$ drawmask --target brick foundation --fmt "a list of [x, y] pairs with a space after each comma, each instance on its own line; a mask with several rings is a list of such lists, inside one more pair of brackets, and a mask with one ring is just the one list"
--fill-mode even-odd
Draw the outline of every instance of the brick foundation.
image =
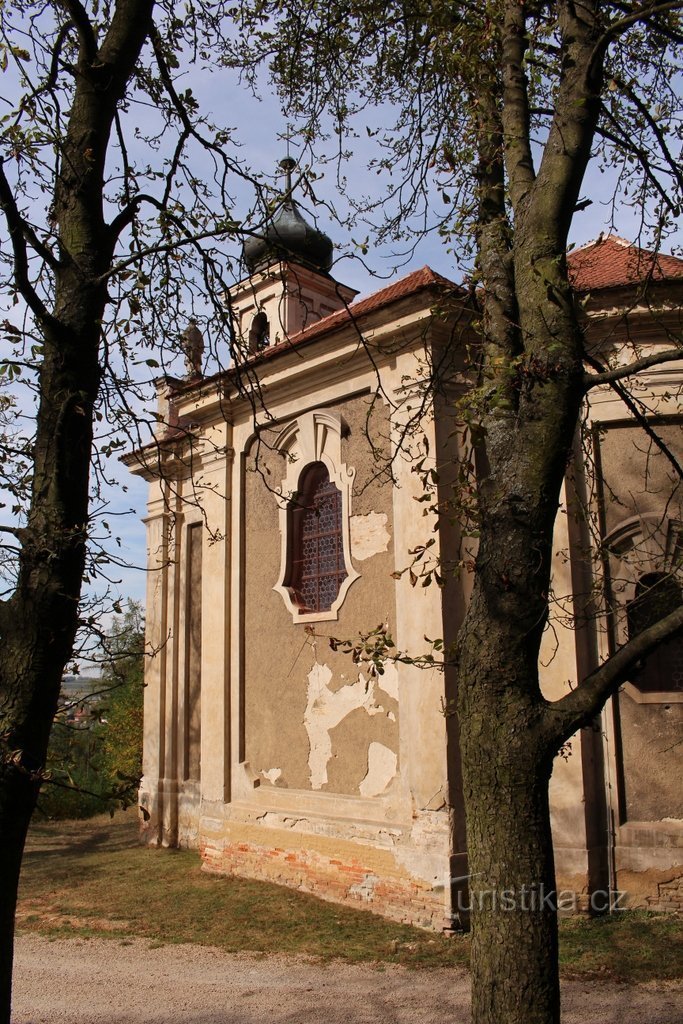
[[206, 870], [285, 885], [329, 901], [367, 909], [401, 923], [441, 931], [447, 924], [443, 890], [394, 872], [389, 876], [377, 874], [377, 866], [371, 863], [373, 850], [366, 859], [361, 849], [354, 857], [335, 858], [311, 849], [270, 847], [250, 842], [228, 842], [220, 843], [203, 842], [200, 853]]
[[683, 914], [683, 876], [668, 881], [657, 884], [657, 896], [652, 896], [646, 898], [647, 905], [650, 910], [680, 914], [679, 915]]

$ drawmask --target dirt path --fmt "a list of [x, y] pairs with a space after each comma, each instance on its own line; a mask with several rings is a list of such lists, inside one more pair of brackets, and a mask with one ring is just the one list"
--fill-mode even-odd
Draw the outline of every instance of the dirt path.
[[[212, 948], [185, 945], [150, 948], [150, 942], [94, 939], [51, 940], [35, 936], [19, 936], [17, 943], [13, 1024], [203, 1024], [371, 1024], [465, 1024], [469, 1019], [468, 974], [460, 971], [412, 971], [393, 966], [376, 968], [335, 964], [323, 966], [293, 958], [227, 954]], [[654, 983], [636, 987], [584, 981], [565, 984], [563, 1024], [683, 1024], [683, 983]]]

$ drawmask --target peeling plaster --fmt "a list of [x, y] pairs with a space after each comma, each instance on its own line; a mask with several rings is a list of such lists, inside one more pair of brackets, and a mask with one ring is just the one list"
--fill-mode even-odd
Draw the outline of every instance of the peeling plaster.
[[353, 885], [348, 889], [349, 895], [356, 896], [367, 902], [372, 901], [375, 887], [382, 880], [375, 874], [366, 874], [362, 882]]
[[368, 770], [358, 789], [363, 797], [372, 797], [383, 793], [397, 772], [397, 754], [379, 742], [371, 742], [368, 749]]
[[351, 551], [352, 556], [356, 561], [361, 561], [388, 550], [390, 535], [387, 530], [387, 524], [388, 518], [386, 514], [372, 512], [366, 515], [355, 515], [350, 518], [350, 529]]
[[363, 709], [370, 715], [382, 714], [385, 710], [376, 702], [375, 695], [376, 681], [366, 680], [361, 673], [356, 683], [345, 685], [333, 692], [329, 685], [332, 679], [332, 673], [329, 666], [315, 662], [308, 676], [308, 699], [304, 717], [304, 724], [309, 738], [310, 750], [308, 759], [312, 790], [320, 789], [328, 782], [327, 765], [332, 755], [332, 744], [330, 733], [344, 718], [356, 709]]
[[378, 679], [378, 684], [389, 696], [398, 701], [399, 695], [399, 678], [397, 669], [395, 664], [391, 662], [386, 662], [384, 666], [384, 673]]
[[308, 831], [310, 824], [307, 818], [293, 817], [268, 810], [267, 812], [257, 816], [255, 820], [260, 824], [268, 827], [277, 828]]
[[442, 811], [428, 811], [415, 809], [414, 813], [409, 842], [405, 845], [397, 844], [394, 848], [397, 862], [412, 874], [428, 882], [437, 889], [443, 887], [445, 881], [443, 872], [444, 856], [448, 856], [450, 848], [450, 832], [448, 815]]
[[261, 770], [260, 774], [272, 784], [275, 785], [283, 773], [281, 768], [272, 768], [268, 770]]

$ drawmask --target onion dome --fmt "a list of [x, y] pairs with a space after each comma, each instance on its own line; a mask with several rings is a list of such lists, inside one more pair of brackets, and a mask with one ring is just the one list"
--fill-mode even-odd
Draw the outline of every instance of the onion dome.
[[291, 196], [291, 172], [297, 163], [291, 158], [287, 157], [279, 163], [286, 176], [286, 191], [280, 207], [262, 232], [254, 235], [243, 243], [243, 258], [248, 269], [252, 272], [281, 260], [299, 263], [325, 274], [331, 269], [333, 257], [333, 243], [327, 235], [307, 223]]

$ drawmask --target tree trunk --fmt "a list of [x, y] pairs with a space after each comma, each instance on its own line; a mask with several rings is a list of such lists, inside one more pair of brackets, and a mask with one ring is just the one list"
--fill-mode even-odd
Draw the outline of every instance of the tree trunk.
[[[505, 806], [470, 845], [470, 861], [473, 873], [473, 899], [482, 903], [473, 909], [472, 962], [472, 1019], [479, 1024], [559, 1024], [560, 1008], [554, 874], [547, 794], [542, 792], [543, 782], [536, 781], [530, 791], [522, 784], [507, 793], [498, 793]], [[474, 790], [470, 798], [471, 818], [475, 820], [483, 802]], [[495, 894], [498, 906], [491, 905]]]
[[61, 145], [53, 208], [58, 227], [59, 251], [50, 264], [54, 285], [54, 304], [49, 311], [29, 282], [21, 217], [10, 193], [2, 198], [14, 247], [16, 283], [43, 333], [44, 353], [39, 382], [40, 398], [34, 443], [32, 491], [26, 526], [18, 533], [21, 543], [17, 583], [11, 598], [0, 606], [0, 838], [0, 1024], [9, 1024], [14, 919], [20, 867], [26, 834], [40, 786], [63, 671], [72, 652], [79, 621], [79, 604], [86, 557], [94, 406], [101, 381], [100, 350], [102, 324], [108, 298], [106, 282], [116, 239], [104, 216], [105, 168], [112, 123], [152, 24], [153, 0], [117, 0], [108, 28], [98, 49], [98, 33], [84, 15], [70, 28], [79, 35], [79, 56], [67, 131]]
[[[559, 1020], [559, 989], [555, 885], [548, 794], [556, 737], [548, 722], [548, 706], [540, 693], [538, 671], [540, 643], [547, 618], [553, 530], [567, 454], [565, 440], [572, 437], [578, 406], [577, 370], [560, 365], [540, 368], [542, 384], [533, 385], [534, 395], [523, 393], [517, 409], [498, 408], [485, 418], [485, 443], [478, 460], [480, 513], [480, 536], [473, 593], [458, 641], [458, 703], [471, 890], [473, 1024], [557, 1024]], [[532, 398], [534, 407], [529, 414], [524, 407]]]
[[18, 882], [26, 834], [35, 802], [37, 787], [28, 775], [13, 766], [1, 765], [0, 770], [0, 877], [2, 881], [0, 888], [0, 1021], [4, 1024], [9, 1024], [10, 1017], [14, 922]]
[[[533, 748], [528, 721], [530, 713], [522, 708], [513, 715], [501, 715], [501, 708], [486, 700], [478, 703], [482, 728], [466, 728], [463, 732], [463, 774], [470, 878], [469, 905], [472, 934], [472, 1017], [474, 1024], [558, 1024], [560, 1016], [555, 880], [548, 800], [549, 760]], [[525, 736], [530, 748], [522, 754]]]
[[17, 588], [3, 610], [0, 632], [4, 654], [0, 668], [0, 718], [2, 722], [0, 757], [0, 878], [0, 1023], [9, 1023], [13, 927], [20, 868], [26, 834], [40, 787], [52, 722], [57, 706], [63, 669], [70, 656], [78, 624], [78, 611], [87, 537], [88, 493], [93, 407], [99, 382], [97, 333], [91, 325], [101, 319], [104, 302], [81, 288], [83, 329], [79, 333], [46, 331], [46, 355], [41, 377], [41, 400], [36, 429], [32, 504], [23, 537]]

